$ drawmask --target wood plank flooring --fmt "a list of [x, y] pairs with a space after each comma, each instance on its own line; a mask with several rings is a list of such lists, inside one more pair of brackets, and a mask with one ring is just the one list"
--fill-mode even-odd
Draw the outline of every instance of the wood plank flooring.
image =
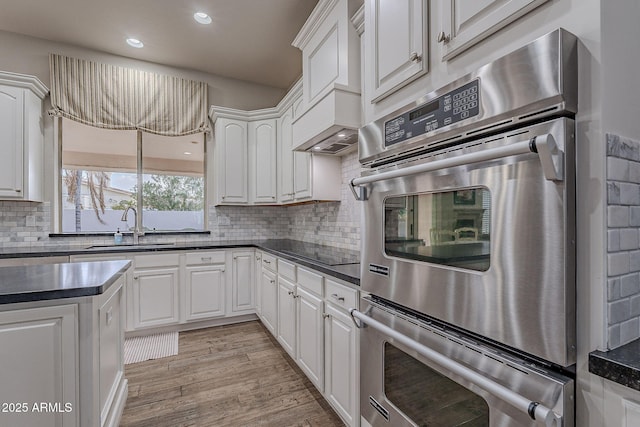
[[336, 427], [344, 425], [318, 391], [259, 321], [179, 333], [179, 354], [175, 356], [133, 364], [125, 365], [125, 375], [129, 381], [129, 394], [121, 422], [120, 427], [255, 426], [309, 426]]

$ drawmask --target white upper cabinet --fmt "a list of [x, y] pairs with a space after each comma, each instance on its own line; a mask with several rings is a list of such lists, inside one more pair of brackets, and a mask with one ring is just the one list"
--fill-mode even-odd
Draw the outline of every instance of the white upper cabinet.
[[489, 36], [548, 0], [442, 0], [442, 10], [441, 29], [436, 28], [436, 40], [442, 44], [442, 60], [450, 59]]
[[293, 182], [293, 165], [292, 138], [293, 107], [289, 107], [278, 120], [278, 155], [279, 165], [278, 169], [279, 185], [278, 195], [280, 203], [285, 203], [293, 201], [294, 197]]
[[0, 72], [0, 148], [3, 154], [0, 158], [0, 199], [15, 200], [42, 201], [43, 197], [44, 143], [42, 101], [49, 90], [35, 77], [19, 74], [4, 72]]
[[222, 117], [215, 121], [215, 143], [214, 147], [216, 180], [216, 204], [247, 204], [249, 200], [248, 191], [248, 149], [247, 126], [246, 121]]
[[366, 0], [365, 13], [365, 55], [368, 70], [364, 77], [370, 80], [367, 85], [371, 93], [367, 95], [375, 103], [428, 71], [428, 8], [426, 0]]
[[251, 160], [249, 174], [251, 178], [251, 202], [258, 204], [273, 204], [277, 202], [277, 146], [276, 119], [269, 119], [249, 122], [248, 126], [249, 138], [249, 150]]

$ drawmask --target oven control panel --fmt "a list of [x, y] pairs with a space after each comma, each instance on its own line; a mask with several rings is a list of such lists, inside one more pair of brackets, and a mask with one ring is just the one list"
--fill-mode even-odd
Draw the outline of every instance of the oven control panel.
[[420, 135], [434, 131], [438, 129], [469, 118], [478, 115], [480, 110], [479, 106], [480, 100], [479, 80], [476, 79], [437, 98], [397, 117], [390, 119], [384, 123], [385, 141], [385, 147], [390, 146]]

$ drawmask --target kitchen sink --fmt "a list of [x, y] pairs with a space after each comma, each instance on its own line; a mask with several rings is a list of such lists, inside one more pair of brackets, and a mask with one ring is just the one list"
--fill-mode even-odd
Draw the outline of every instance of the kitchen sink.
[[87, 249], [149, 249], [169, 247], [175, 246], [175, 243], [159, 243], [155, 244], [149, 243], [151, 244], [123, 244], [115, 245], [117, 244], [105, 245], [93, 245], [86, 248]]

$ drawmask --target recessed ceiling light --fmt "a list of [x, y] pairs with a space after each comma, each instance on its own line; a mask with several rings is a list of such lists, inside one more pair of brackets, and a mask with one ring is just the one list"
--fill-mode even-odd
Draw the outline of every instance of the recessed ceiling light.
[[203, 24], [211, 24], [212, 20], [212, 18], [207, 14], [203, 12], [197, 12], [194, 14], [194, 18], [198, 23]]
[[316, 146], [312, 148], [315, 150], [320, 150], [323, 148], [319, 146]]
[[188, 151], [186, 151], [182, 154], [187, 155], [191, 155], [192, 153]]
[[139, 40], [134, 38], [128, 38], [126, 40], [127, 44], [135, 48], [141, 48], [145, 45]]
[[338, 133], [337, 136], [340, 137], [344, 137], [347, 135], [344, 133]]

